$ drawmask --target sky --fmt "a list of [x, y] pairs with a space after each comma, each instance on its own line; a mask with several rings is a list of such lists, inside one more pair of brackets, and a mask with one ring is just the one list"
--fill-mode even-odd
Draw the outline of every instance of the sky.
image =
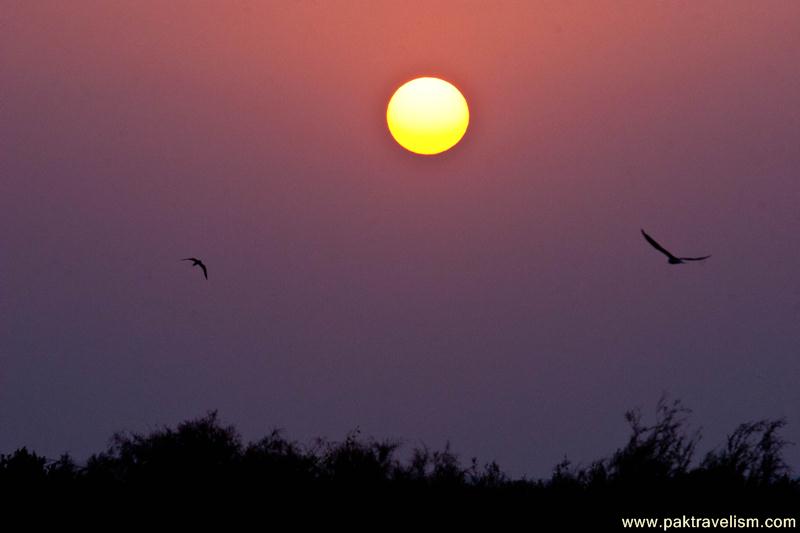
[[[785, 438], [800, 443], [800, 184], [800, 3], [788, 1], [608, 2], [248, 1], [36, 2], [1, 0], [0, 5], [0, 453], [25, 445], [52, 458], [66, 451], [81, 459], [104, 449], [115, 430], [148, 431], [216, 411], [250, 440], [278, 427], [302, 443], [317, 437], [342, 439], [348, 431], [441, 449], [447, 441], [463, 460], [496, 461], [512, 475], [545, 476], [565, 457], [584, 464], [615, 451], [629, 435], [623, 412], [638, 407], [649, 422], [663, 393], [692, 409], [692, 428], [702, 428], [701, 453], [719, 444], [742, 421], [786, 417]], [[396, 87], [417, 76], [438, 76], [458, 86], [470, 104], [470, 127], [459, 145], [438, 156], [416, 156], [393, 142], [385, 122], [386, 105]], [[672, 266], [642, 239], [640, 227], [678, 255], [713, 255], [706, 262]], [[201, 257], [208, 268], [208, 281], [182, 257]], [[785, 455], [800, 470], [800, 446]]]

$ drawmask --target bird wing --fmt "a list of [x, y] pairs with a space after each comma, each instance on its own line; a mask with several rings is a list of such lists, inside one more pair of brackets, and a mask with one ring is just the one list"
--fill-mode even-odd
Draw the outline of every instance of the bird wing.
[[671, 258], [674, 258], [674, 256], [651, 237], [642, 229], [641, 232], [646, 240], [656, 249]]
[[195, 262], [198, 261], [196, 258], [185, 258], [180, 260], [184, 261], [188, 261], [187, 260]]
[[685, 261], [702, 261], [712, 256], [710, 255], [706, 255], [708, 256], [696, 257], [681, 257], [678, 259]]
[[201, 262], [200, 261], [199, 265], [203, 271], [204, 275], [205, 278], [208, 279], [206, 266]]

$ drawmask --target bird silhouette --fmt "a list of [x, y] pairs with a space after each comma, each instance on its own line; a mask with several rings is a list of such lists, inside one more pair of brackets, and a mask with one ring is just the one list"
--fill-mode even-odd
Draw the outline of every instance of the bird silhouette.
[[681, 264], [687, 261], [701, 261], [710, 257], [710, 255], [699, 257], [677, 257], [668, 251], [657, 242], [642, 229], [641, 232], [644, 237], [647, 241], [650, 244], [657, 250], [668, 256], [668, 264]]
[[193, 261], [192, 266], [199, 266], [202, 270], [205, 278], [208, 279], [207, 273], [207, 269], [206, 267], [200, 259], [195, 258], [191, 257], [193, 258], [186, 258], [181, 260], [184, 261]]

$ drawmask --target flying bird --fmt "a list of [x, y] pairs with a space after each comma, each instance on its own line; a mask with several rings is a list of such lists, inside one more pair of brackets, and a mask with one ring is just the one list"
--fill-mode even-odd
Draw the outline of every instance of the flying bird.
[[687, 261], [701, 261], [710, 257], [710, 255], [699, 257], [677, 257], [665, 249], [642, 229], [641, 232], [646, 240], [650, 244], [657, 250], [668, 256], [668, 264], [681, 264]]
[[205, 278], [208, 279], [207, 273], [207, 269], [206, 267], [200, 259], [195, 258], [191, 257], [193, 258], [186, 258], [181, 260], [184, 261], [192, 261], [192, 266], [199, 266], [202, 270]]

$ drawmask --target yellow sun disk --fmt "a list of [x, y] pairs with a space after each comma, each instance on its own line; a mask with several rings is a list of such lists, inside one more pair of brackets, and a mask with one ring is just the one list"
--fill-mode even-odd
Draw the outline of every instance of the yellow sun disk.
[[429, 155], [443, 152], [458, 143], [465, 133], [469, 122], [469, 110], [465, 99], [456, 87], [441, 79], [426, 77], [413, 80], [400, 87], [391, 98], [387, 110], [387, 124], [392, 135], [401, 146], [415, 153]]

